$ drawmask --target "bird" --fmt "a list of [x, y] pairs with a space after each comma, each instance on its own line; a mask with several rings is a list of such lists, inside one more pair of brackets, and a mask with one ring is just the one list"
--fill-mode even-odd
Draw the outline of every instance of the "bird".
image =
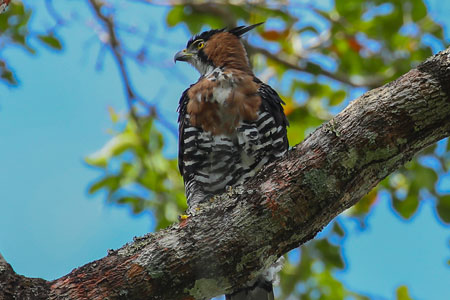
[[[241, 185], [254, 176], [263, 166], [284, 156], [288, 149], [287, 128], [289, 124], [283, 109], [284, 102], [273, 88], [256, 77], [253, 72], [244, 46], [241, 39], [243, 35], [263, 23], [232, 28], [212, 29], [193, 36], [187, 43], [186, 48], [176, 53], [174, 57], [174, 62], [180, 61], [190, 63], [200, 74], [199, 79], [182, 93], [178, 108], [179, 139], [178, 166], [184, 181], [188, 212], [194, 212], [215, 196], [226, 192], [228, 188]], [[226, 296], [226, 300], [265, 300], [274, 299], [272, 283], [276, 280], [276, 274], [281, 267], [281, 259], [257, 278], [242, 288]]]

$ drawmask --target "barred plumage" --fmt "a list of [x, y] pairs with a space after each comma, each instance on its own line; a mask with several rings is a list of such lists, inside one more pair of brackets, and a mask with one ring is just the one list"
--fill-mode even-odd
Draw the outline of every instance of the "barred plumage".
[[217, 194], [224, 192], [226, 187], [241, 184], [251, 177], [264, 165], [282, 156], [288, 148], [286, 132], [287, 121], [283, 113], [281, 105], [282, 101], [274, 90], [269, 86], [262, 83], [255, 77], [254, 81], [259, 84], [258, 94], [262, 100], [258, 113], [257, 119], [253, 121], [242, 120], [232, 133], [215, 135], [198, 127], [192, 126], [187, 109], [187, 105], [190, 100], [188, 96], [189, 89], [184, 92], [179, 105], [179, 122], [180, 126], [179, 139], [179, 165], [180, 171], [185, 181], [187, 201], [190, 207], [194, 207], [199, 203]]

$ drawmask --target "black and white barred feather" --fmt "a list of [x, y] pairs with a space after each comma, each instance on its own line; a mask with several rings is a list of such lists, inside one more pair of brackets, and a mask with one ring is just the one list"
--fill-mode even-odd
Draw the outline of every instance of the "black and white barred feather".
[[227, 186], [233, 186], [242, 184], [251, 177], [266, 164], [284, 155], [288, 148], [288, 142], [286, 132], [288, 124], [281, 105], [283, 102], [275, 91], [268, 85], [263, 83], [255, 77], [254, 81], [259, 84], [258, 94], [261, 98], [261, 103], [257, 119], [253, 121], [242, 121], [232, 134], [226, 134], [214, 135], [210, 132], [205, 132], [199, 127], [191, 126], [190, 117], [186, 109], [189, 101], [188, 88], [183, 94], [180, 100], [179, 107], [179, 168], [184, 180], [188, 204], [190, 208], [194, 207], [213, 196], [224, 192]]

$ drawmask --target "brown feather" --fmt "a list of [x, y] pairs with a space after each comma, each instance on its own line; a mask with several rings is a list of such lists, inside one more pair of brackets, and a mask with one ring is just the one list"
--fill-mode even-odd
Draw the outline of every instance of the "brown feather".
[[213, 89], [218, 86], [218, 81], [212, 81], [207, 78], [202, 79], [190, 88], [188, 92], [189, 100], [187, 107], [187, 111], [190, 117], [190, 121], [193, 126], [200, 127], [205, 131], [211, 132], [214, 135], [224, 134], [228, 135], [234, 132], [240, 121], [253, 121], [257, 119], [259, 110], [261, 103], [261, 99], [257, 92], [260, 85], [253, 81], [253, 77], [239, 70], [227, 70], [227, 73], [232, 73], [237, 86], [233, 89], [225, 103], [222, 105], [212, 99]]
[[[239, 120], [252, 121], [256, 120], [259, 109], [261, 102], [261, 98], [257, 93], [259, 85], [253, 81], [253, 77], [248, 75], [243, 75], [240, 81], [234, 91], [227, 100], [227, 106], [234, 110], [237, 115], [239, 115]], [[236, 76], [239, 71], [232, 72]]]
[[204, 51], [207, 57], [212, 60], [213, 64], [217, 67], [223, 67], [240, 70], [248, 74], [253, 74], [249, 64], [246, 51], [239, 38], [232, 34], [228, 32], [222, 32], [214, 35], [209, 39], [205, 46]]

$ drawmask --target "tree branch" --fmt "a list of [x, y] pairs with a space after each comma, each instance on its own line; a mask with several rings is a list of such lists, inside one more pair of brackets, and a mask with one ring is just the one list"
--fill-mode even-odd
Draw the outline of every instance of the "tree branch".
[[0, 259], [0, 299], [12, 299], [25, 292], [36, 297], [24, 299], [98, 299], [204, 299], [235, 290], [273, 262], [281, 255], [311, 239], [338, 214], [353, 205], [380, 181], [398, 168], [427, 146], [450, 135], [450, 48], [431, 58], [395, 81], [366, 93], [351, 103], [348, 107], [329, 122], [321, 126], [301, 143], [292, 149], [285, 158], [266, 167], [243, 187], [238, 187], [214, 199], [197, 214], [164, 230], [139, 238], [99, 260], [89, 263], [56, 280], [48, 282], [16, 275], [8, 264]]
[[345, 74], [339, 73], [334, 73], [326, 70], [321, 66], [312, 62], [307, 62], [303, 67], [296, 63], [302, 58], [298, 57], [291, 61], [288, 57], [283, 57], [279, 55], [275, 54], [264, 48], [259, 47], [246, 43], [247, 46], [250, 52], [254, 53], [258, 53], [263, 55], [268, 58], [290, 69], [302, 72], [306, 72], [311, 73], [315, 75], [321, 75], [325, 76], [329, 78], [354, 87], [365, 87], [374, 88], [379, 86], [383, 82], [383, 78], [381, 77], [366, 78], [362, 80], [354, 80]]

